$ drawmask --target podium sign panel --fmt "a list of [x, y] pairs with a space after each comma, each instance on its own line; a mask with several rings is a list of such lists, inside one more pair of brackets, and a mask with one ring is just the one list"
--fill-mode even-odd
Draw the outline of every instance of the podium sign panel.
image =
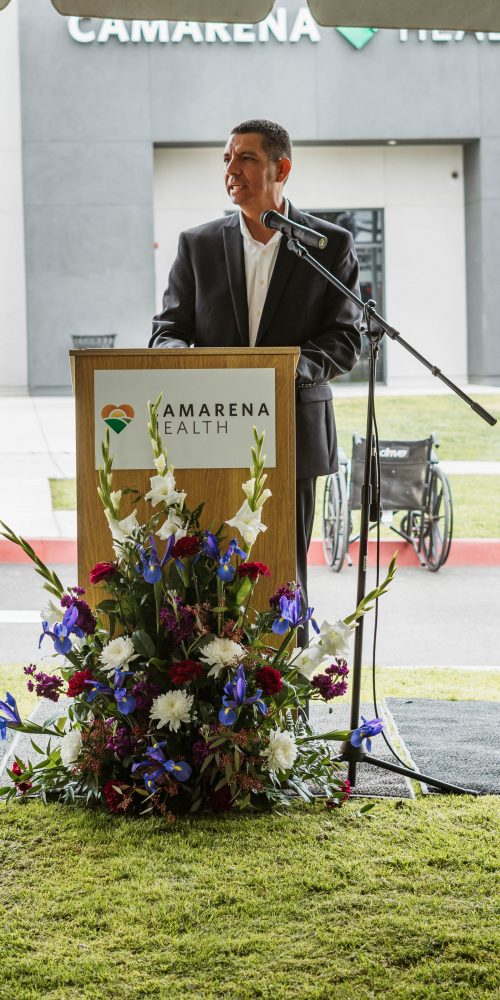
[[[147, 402], [163, 392], [160, 429], [175, 471], [177, 489], [187, 493], [186, 504], [192, 509], [204, 502], [200, 526], [214, 530], [234, 516], [245, 499], [241, 486], [249, 477], [253, 424], [259, 431], [266, 430], [265, 443], [267, 482], [272, 494], [263, 509], [263, 521], [268, 530], [258, 536], [250, 559], [264, 562], [271, 568], [271, 579], [262, 578], [258, 587], [260, 608], [265, 606], [274, 590], [296, 577], [295, 478], [295, 399], [294, 376], [300, 350], [288, 348], [82, 350], [70, 352], [76, 401], [78, 568], [80, 586], [85, 586], [90, 603], [96, 604], [103, 596], [98, 587], [89, 587], [89, 571], [96, 562], [114, 559], [111, 536], [97, 492], [100, 443], [108, 425], [114, 458], [114, 490], [137, 489], [143, 496], [150, 488], [150, 476], [156, 473], [147, 434]], [[197, 421], [216, 419], [215, 402], [224, 407], [217, 417], [228, 429], [199, 435]], [[151, 506], [143, 501], [136, 506], [140, 524], [151, 515]], [[135, 505], [131, 494], [123, 496], [121, 516], [126, 517]], [[214, 416], [195, 416], [195, 406], [201, 406], [214, 407]], [[226, 526], [225, 537], [241, 539], [234, 529]], [[172, 433], [183, 419], [189, 432]], [[195, 457], [194, 448], [201, 446], [202, 459]]]
[[238, 468], [248, 450], [254, 424], [260, 432], [265, 431], [266, 463], [268, 469], [276, 466], [275, 418], [275, 368], [246, 368], [233, 369], [132, 370], [94, 371], [95, 422], [95, 468], [101, 463], [101, 444], [108, 426], [110, 433], [110, 449], [115, 469], [151, 469], [151, 448], [146, 419], [148, 401], [153, 401], [162, 396], [159, 412], [159, 429], [171, 463], [178, 469]]

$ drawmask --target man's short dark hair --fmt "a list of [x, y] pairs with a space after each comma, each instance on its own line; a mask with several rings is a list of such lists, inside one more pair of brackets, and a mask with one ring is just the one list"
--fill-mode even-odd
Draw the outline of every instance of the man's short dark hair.
[[237, 134], [256, 133], [262, 135], [262, 147], [270, 159], [277, 160], [286, 157], [291, 160], [292, 156], [292, 148], [289, 134], [285, 128], [274, 122], [268, 120], [256, 119], [251, 119], [243, 122], [232, 129], [231, 134]]

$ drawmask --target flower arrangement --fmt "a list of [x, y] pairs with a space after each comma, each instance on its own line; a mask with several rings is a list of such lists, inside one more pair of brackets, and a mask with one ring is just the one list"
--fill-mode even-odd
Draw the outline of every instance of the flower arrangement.
[[[29, 544], [2, 523], [3, 534], [29, 554], [52, 599], [42, 613], [41, 643], [52, 641], [57, 673], [48, 674], [32, 665], [24, 668], [29, 689], [56, 703], [64, 695], [62, 712], [41, 725], [21, 720], [13, 696], [0, 701], [0, 739], [9, 729], [50, 738], [44, 751], [32, 740], [39, 757], [36, 763], [15, 757], [0, 797], [38, 797], [105, 805], [113, 813], [160, 813], [171, 822], [178, 814], [287, 805], [294, 793], [309, 802], [321, 793], [332, 807], [343, 803], [351, 791], [329, 749], [331, 740], [352, 740], [356, 746], [381, 730], [380, 720], [371, 720], [354, 732], [336, 731], [318, 736], [307, 721], [306, 704], [309, 699], [333, 700], [347, 691], [347, 642], [358, 620], [387, 587], [395, 571], [394, 561], [384, 582], [347, 619], [318, 627], [311, 608], [302, 608], [299, 587], [292, 581], [278, 588], [264, 611], [255, 610], [253, 598], [260, 579], [271, 575], [267, 565], [249, 559], [253, 542], [266, 529], [261, 516], [270, 492], [265, 486], [263, 438], [254, 428], [251, 476], [243, 485], [245, 500], [236, 515], [225, 523], [242, 537], [227, 537], [225, 525], [214, 531], [201, 527], [202, 506], [189, 510], [185, 493], [179, 490], [157, 427], [160, 398], [150, 406], [148, 427], [156, 470], [146, 497], [152, 512], [146, 523], [139, 523], [136, 509], [122, 517], [123, 493], [114, 489], [108, 430], [103, 446], [98, 490], [113, 539], [115, 561], [98, 563], [91, 571], [89, 585], [104, 587], [107, 593], [92, 612], [81, 587], [64, 588], [58, 577], [40, 560]], [[317, 636], [305, 649], [295, 649], [296, 630], [308, 622]]]

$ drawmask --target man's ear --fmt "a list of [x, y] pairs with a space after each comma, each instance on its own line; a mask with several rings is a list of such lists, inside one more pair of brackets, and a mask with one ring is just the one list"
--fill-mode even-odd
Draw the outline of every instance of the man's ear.
[[280, 183], [284, 183], [288, 177], [291, 170], [291, 160], [287, 157], [283, 157], [277, 161], [278, 171], [276, 181]]

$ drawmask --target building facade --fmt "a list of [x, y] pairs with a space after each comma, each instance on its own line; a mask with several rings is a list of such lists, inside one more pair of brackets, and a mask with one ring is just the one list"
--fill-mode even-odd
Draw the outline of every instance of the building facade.
[[[152, 315], [160, 304], [180, 231], [230, 211], [223, 184], [222, 147], [232, 126], [248, 117], [267, 117], [284, 123], [294, 139], [294, 164], [287, 194], [297, 206], [337, 220], [352, 230], [361, 260], [362, 286], [404, 338], [455, 381], [500, 385], [500, 283], [497, 277], [500, 266], [500, 34], [320, 28], [299, 1], [279, 0], [271, 16], [258, 26], [61, 18], [48, 2], [12, 2], [0, 16], [0, 385], [4, 391], [68, 392], [70, 384], [68, 353], [74, 337], [115, 334], [117, 348], [147, 345]], [[401, 346], [386, 342], [382, 375], [390, 385], [435, 381]]]

